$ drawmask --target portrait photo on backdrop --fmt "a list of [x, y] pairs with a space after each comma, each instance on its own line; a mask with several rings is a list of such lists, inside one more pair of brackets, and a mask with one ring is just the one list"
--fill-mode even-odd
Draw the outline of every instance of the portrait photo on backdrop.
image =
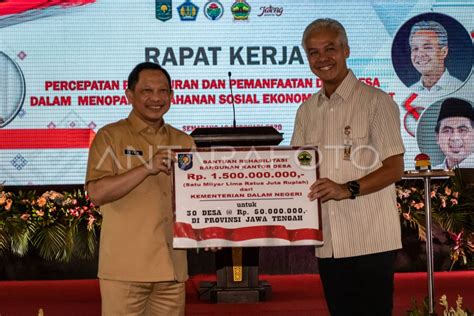
[[467, 100], [452, 97], [438, 101], [428, 107], [420, 118], [417, 129], [416, 137], [420, 151], [428, 154], [435, 169], [474, 168], [474, 111], [472, 103]]
[[426, 13], [408, 20], [399, 30], [394, 39], [392, 47], [392, 62], [399, 79], [414, 93], [439, 96], [449, 94], [461, 88], [469, 76], [472, 68], [472, 60], [473, 46], [468, 32], [458, 21], [446, 15], [437, 13]]

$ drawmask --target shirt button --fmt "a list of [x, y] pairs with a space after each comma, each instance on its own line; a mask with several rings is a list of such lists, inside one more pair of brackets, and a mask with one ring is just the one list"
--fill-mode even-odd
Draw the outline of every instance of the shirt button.
[[166, 193], [168, 192], [166, 192], [161, 193], [165, 196], [169, 195]]
[[165, 217], [164, 220], [164, 222], [168, 222], [169, 218], [168, 220], [168, 217]]

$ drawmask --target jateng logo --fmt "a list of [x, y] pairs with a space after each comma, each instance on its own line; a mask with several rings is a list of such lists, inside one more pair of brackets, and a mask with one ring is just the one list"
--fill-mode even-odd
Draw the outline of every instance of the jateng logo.
[[165, 1], [160, 0], [156, 0], [155, 5], [155, 13], [156, 19], [160, 20], [164, 22], [171, 19], [172, 17], [172, 2], [171, 0]]
[[278, 7], [270, 5], [268, 6], [262, 6], [258, 9], [260, 10], [258, 14], [256, 15], [259, 17], [265, 17], [274, 16], [278, 17], [282, 15], [284, 11], [283, 7]]
[[223, 5], [218, 1], [209, 1], [205, 4], [204, 9], [204, 14], [208, 19], [213, 21], [218, 20], [222, 17], [224, 10]]
[[239, 0], [234, 2], [234, 3], [231, 7], [231, 11], [234, 18], [234, 21], [248, 21], [249, 15], [250, 15], [251, 7], [246, 1], [243, 0]]
[[199, 7], [193, 3], [192, 4], [191, 0], [186, 0], [184, 3], [177, 7], [177, 10], [180, 17], [181, 21], [195, 21], [197, 17], [199, 11]]

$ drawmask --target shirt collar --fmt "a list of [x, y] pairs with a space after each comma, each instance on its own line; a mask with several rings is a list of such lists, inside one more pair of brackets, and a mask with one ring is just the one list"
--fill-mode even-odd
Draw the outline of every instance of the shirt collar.
[[[137, 115], [133, 109], [128, 116], [128, 121], [132, 128], [138, 133], [152, 129], [152, 128]], [[159, 134], [166, 133], [168, 130], [168, 125], [164, 121], [163, 124], [158, 131]]]
[[[344, 79], [335, 91], [331, 97], [334, 95], [338, 95], [340, 97], [345, 101], [347, 101], [353, 92], [357, 83], [359, 82], [357, 78], [354, 74], [350, 68], [348, 72], [348, 73]], [[319, 93], [319, 98], [324, 98], [322, 99], [328, 100], [324, 92], [324, 84], [322, 88]]]
[[[474, 153], [471, 153], [471, 154], [455, 166], [451, 166], [451, 169], [456, 168], [473, 168], [474, 166]], [[442, 164], [444, 168], [448, 168], [447, 164], [447, 160], [446, 157]]]
[[448, 71], [447, 68], [440, 78], [433, 87], [432, 89], [436, 90], [434, 91], [446, 90], [450, 85], [450, 80], [451, 76]]
[[434, 92], [438, 92], [444, 89], [445, 90], [448, 88], [451, 83], [450, 82], [451, 75], [450, 75], [448, 70], [446, 69], [443, 73], [439, 80], [429, 89], [424, 86], [421, 77], [420, 79], [414, 86], [415, 90], [419, 91]]
[[462, 168], [473, 168], [474, 166], [474, 153], [472, 153], [462, 161], [459, 163], [459, 167]]

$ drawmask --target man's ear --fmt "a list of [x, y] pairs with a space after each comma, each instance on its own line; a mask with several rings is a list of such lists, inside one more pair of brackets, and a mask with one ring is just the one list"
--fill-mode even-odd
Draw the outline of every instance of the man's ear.
[[346, 59], [349, 58], [350, 54], [350, 47], [347, 45], [344, 50], [345, 50], [345, 55]]
[[125, 92], [125, 94], [129, 103], [129, 104], [133, 104], [134, 96], [134, 92], [132, 90], [128, 89], [126, 89]]
[[445, 46], [440, 49], [444, 60], [445, 58], [446, 60], [449, 50], [448, 46]]

